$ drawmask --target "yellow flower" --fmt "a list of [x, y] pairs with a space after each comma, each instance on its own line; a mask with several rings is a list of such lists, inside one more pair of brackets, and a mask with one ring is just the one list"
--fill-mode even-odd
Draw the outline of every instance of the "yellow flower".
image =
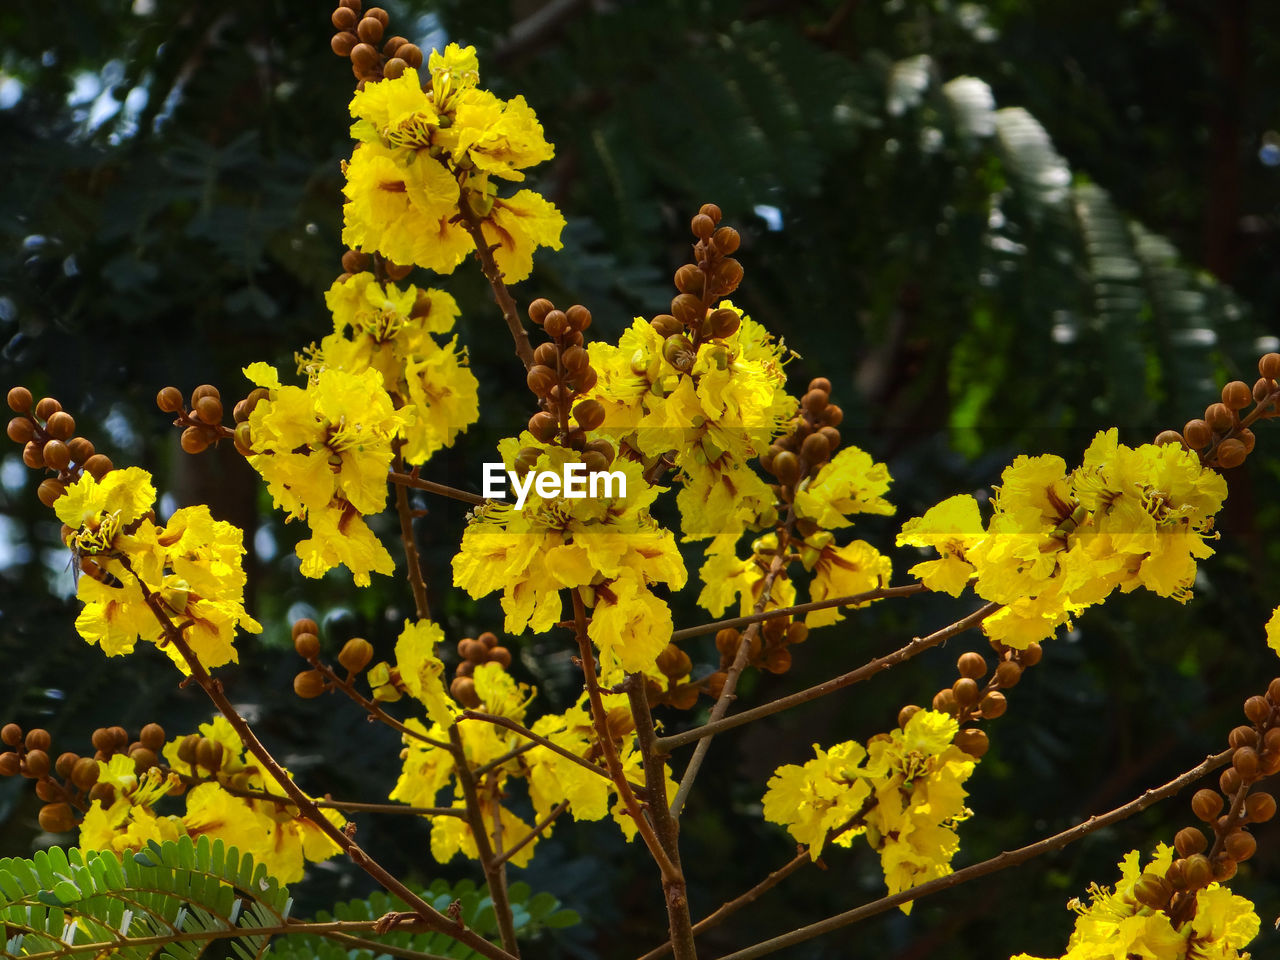
[[[858, 540], [841, 547], [828, 546], [822, 550], [814, 568], [814, 576], [810, 586], [810, 600], [815, 601], [867, 592], [887, 585], [891, 576], [891, 561], [865, 541]], [[845, 618], [838, 607], [810, 611], [805, 618], [806, 626], [817, 627], [841, 621]]]
[[426, 707], [432, 723], [442, 728], [452, 725], [454, 704], [446, 692], [442, 678], [445, 664], [435, 655], [435, 649], [444, 639], [443, 630], [430, 620], [413, 622], [407, 620], [395, 648], [396, 660], [401, 679], [407, 692]]
[[956, 495], [932, 507], [921, 517], [911, 519], [904, 524], [895, 542], [900, 546], [934, 547], [941, 558], [916, 564], [907, 572], [915, 576], [931, 590], [948, 593], [958, 598], [974, 574], [974, 566], [965, 560], [965, 551], [982, 538], [984, 531], [976, 500], [971, 495]]
[[796, 841], [808, 845], [812, 860], [820, 857], [829, 831], [844, 825], [854, 818], [870, 795], [871, 789], [860, 768], [867, 755], [865, 749], [855, 741], [838, 744], [826, 752], [814, 743], [815, 758], [802, 766], [785, 765], [777, 769], [768, 783], [763, 802], [763, 813], [767, 821], [785, 826]]
[[853, 445], [840, 450], [818, 473], [810, 482], [797, 488], [795, 496], [795, 515], [811, 520], [824, 530], [832, 530], [851, 525], [850, 515], [857, 513], [891, 515], [896, 510], [883, 496], [892, 482], [886, 464], [874, 462], [871, 456]]

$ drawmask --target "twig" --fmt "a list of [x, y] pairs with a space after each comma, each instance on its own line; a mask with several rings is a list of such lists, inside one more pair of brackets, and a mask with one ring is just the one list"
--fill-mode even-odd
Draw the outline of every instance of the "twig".
[[[465, 817], [460, 808], [411, 806], [395, 804], [324, 799], [313, 799], [317, 808], [353, 812], [364, 812], [409, 815]], [[216, 778], [203, 779], [179, 773], [161, 764], [158, 769], [164, 774], [173, 774], [189, 787], [216, 782], [222, 790], [234, 796], [283, 804], [292, 804], [292, 800], [287, 796], [254, 789], [237, 787]]]
[[1230, 762], [1234, 748], [1209, 757], [1199, 765], [1160, 787], [1149, 790], [1137, 798], [1104, 814], [1092, 817], [1074, 827], [1013, 851], [1008, 851], [945, 876], [897, 893], [724, 956], [719, 960], [750, 960], [808, 940], [886, 911], [894, 907], [1025, 862], [1039, 855], [1059, 849], [1097, 830], [1127, 818], [1176, 793], [1194, 781]]
[[473, 776], [478, 778], [504, 764], [510, 760], [532, 749], [539, 744], [531, 740], [516, 747], [478, 767], [473, 770]]
[[679, 827], [668, 806], [664, 773], [665, 765], [656, 748], [657, 741], [647, 696], [646, 679], [643, 674], [630, 674], [624, 682], [636, 728], [637, 743], [641, 753], [647, 793], [650, 799], [649, 809], [657, 836], [677, 872], [673, 880], [664, 880], [664, 892], [668, 915], [670, 943], [676, 960], [697, 960], [686, 883], [679, 854]]
[[504, 863], [509, 860], [520, 850], [535, 839], [569, 807], [569, 801], [563, 801], [554, 808], [540, 821], [535, 824], [531, 831], [509, 848], [497, 856], [496, 861], [500, 863]]
[[518, 960], [513, 955], [486, 940], [456, 921], [440, 913], [370, 856], [346, 833], [328, 820], [314, 802], [296, 784], [265, 747], [225, 694], [222, 683], [209, 673], [166, 612], [162, 602], [134, 572], [127, 559], [121, 558], [121, 564], [135, 578], [147, 604], [160, 623], [165, 636], [186, 662], [192, 677], [226, 718], [246, 748], [259, 762], [299, 809], [302, 815], [322, 831], [360, 867], [388, 891], [399, 897], [432, 929], [455, 939], [491, 960]]
[[368, 712], [371, 719], [379, 721], [406, 736], [440, 749], [451, 750], [449, 744], [412, 729], [385, 712], [374, 702], [365, 697], [357, 691], [351, 682], [342, 678], [327, 664], [316, 662], [315, 667], [338, 689]]
[[388, 474], [388, 482], [398, 486], [414, 488], [441, 495], [474, 505], [484, 505], [490, 501], [478, 495], [446, 485], [431, 481], [425, 480], [418, 476], [416, 468], [409, 473], [393, 471]]
[[465, 720], [471, 719], [480, 720], [509, 729], [528, 739], [535, 745], [543, 746], [600, 776], [613, 780], [607, 771], [553, 742], [529, 730], [517, 722], [509, 718], [471, 710], [464, 710], [458, 719]]
[[775, 714], [834, 692], [859, 682], [908, 659], [976, 625], [999, 609], [1002, 604], [988, 603], [962, 619], [928, 636], [915, 639], [897, 650], [869, 662], [849, 672], [817, 685], [723, 719], [713, 720], [699, 726], [668, 737], [659, 738], [659, 749], [669, 751], [694, 741]]
[[726, 628], [737, 628], [780, 617], [836, 607], [843, 607], [883, 599], [908, 596], [929, 592], [928, 588], [921, 582], [901, 586], [880, 588], [866, 592], [769, 610], [744, 616], [715, 621], [674, 631], [671, 640], [677, 642], [694, 637], [714, 633]]
[[[457, 723], [450, 725], [451, 751], [454, 758], [455, 772], [462, 790], [478, 857], [483, 869], [504, 948], [518, 958], [519, 954], [513, 916], [507, 890], [505, 864], [495, 860], [475, 782], [467, 758]], [[494, 816], [495, 829], [499, 829], [500, 817], [496, 810]]]
[[475, 245], [475, 254], [481, 265], [482, 270], [493, 291], [495, 300], [501, 311], [514, 341], [516, 354], [527, 369], [534, 365], [533, 351], [528, 334], [520, 320], [515, 302], [505, 284], [502, 273], [492, 255], [493, 247], [484, 236], [479, 216], [471, 209], [467, 198], [464, 194], [458, 205], [460, 222], [471, 236]]
[[[407, 577], [414, 598], [416, 615], [419, 620], [426, 620], [430, 618], [430, 612], [426, 586], [417, 550], [413, 525], [413, 518], [405, 485], [394, 483], [396, 507], [400, 523], [401, 535], [407, 570]], [[400, 473], [403, 467], [401, 452], [397, 446], [393, 463], [394, 473]]]

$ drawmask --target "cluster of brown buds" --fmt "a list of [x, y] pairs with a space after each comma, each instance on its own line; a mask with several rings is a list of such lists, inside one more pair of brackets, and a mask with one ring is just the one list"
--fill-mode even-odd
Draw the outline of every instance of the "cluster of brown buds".
[[[841, 442], [841, 435], [837, 428], [844, 418], [842, 408], [830, 402], [831, 384], [825, 377], [812, 380], [801, 402], [800, 410], [790, 423], [785, 434], [777, 439], [760, 457], [762, 468], [778, 479], [778, 493], [783, 502], [791, 503], [796, 487], [804, 478], [813, 476], [831, 459]], [[802, 519], [797, 522], [797, 529], [804, 536], [810, 536], [819, 529], [812, 522]]]
[[349, 689], [353, 678], [368, 666], [373, 657], [373, 647], [367, 640], [357, 637], [348, 640], [338, 654], [338, 662], [348, 672], [345, 681], [338, 677], [330, 667], [320, 660], [319, 626], [313, 619], [305, 618], [297, 621], [292, 625], [292, 635], [295, 651], [310, 664], [311, 668], [300, 672], [294, 677], [293, 686], [296, 694], [305, 699], [316, 698], [328, 690], [336, 688]]
[[91, 441], [75, 434], [76, 425], [73, 416], [64, 410], [58, 400], [48, 396], [34, 403], [31, 391], [20, 386], [8, 390], [7, 403], [16, 415], [8, 422], [7, 433], [12, 441], [23, 445], [22, 460], [30, 468], [54, 473], [42, 481], [36, 494], [43, 504], [51, 508], [69, 486], [86, 471], [99, 480], [113, 467], [109, 457], [96, 453]]
[[[543, 408], [528, 421], [529, 432], [542, 443], [553, 443], [580, 451], [590, 471], [602, 471], [612, 464], [616, 454], [613, 446], [607, 440], [588, 440], [587, 433], [600, 427], [605, 420], [605, 409], [598, 400], [583, 397], [594, 387], [598, 376], [591, 364], [583, 333], [593, 322], [588, 308], [575, 304], [565, 311], [558, 310], [549, 300], [541, 298], [529, 304], [528, 315], [552, 339], [539, 345], [534, 352], [534, 362], [527, 372], [527, 384]], [[531, 447], [520, 451], [515, 460], [516, 470], [522, 474], [535, 466], [540, 451]]]
[[[949, 687], [943, 687], [932, 700], [932, 709], [955, 716], [961, 727], [953, 743], [970, 756], [981, 758], [989, 750], [989, 740], [985, 732], [972, 724], [1002, 716], [1007, 710], [1007, 699], [1002, 691], [1015, 686], [1020, 680], [1024, 670], [1036, 665], [1042, 659], [1042, 647], [1037, 643], [1031, 643], [1025, 650], [1015, 650], [993, 641], [992, 645], [999, 658], [995, 671], [986, 682], [982, 682], [987, 675], [989, 666], [984, 656], [976, 652], [966, 652], [957, 659], [958, 679]], [[898, 724], [904, 728], [913, 715], [922, 708], [909, 704], [899, 711]]]
[[[1189, 450], [1197, 451], [1204, 465], [1228, 469], [1240, 466], [1255, 447], [1255, 436], [1250, 426], [1259, 419], [1280, 416], [1280, 353], [1268, 353], [1258, 360], [1259, 377], [1252, 389], [1243, 381], [1231, 381], [1222, 388], [1221, 402], [1212, 403], [1206, 408], [1203, 418], [1187, 421], [1182, 431], [1166, 430], [1157, 436], [1155, 442], [1159, 444], [1179, 443]], [[1243, 413], [1251, 404], [1257, 404], [1250, 413]]]
[[[219, 390], [213, 385], [206, 384], [197, 387], [192, 391], [189, 408], [180, 390], [173, 386], [166, 386], [157, 393], [156, 400], [157, 407], [163, 412], [175, 414], [174, 425], [183, 428], [180, 441], [182, 449], [189, 454], [199, 454], [222, 439], [233, 436], [234, 432], [222, 425], [224, 409]], [[236, 405], [237, 421], [247, 401], [242, 401]], [[266, 390], [261, 390], [261, 395], [266, 397]], [[246, 421], [249, 414], [243, 413]]]
[[1280, 678], [1272, 679], [1264, 696], [1251, 696], [1242, 705], [1249, 723], [1232, 729], [1227, 742], [1234, 750], [1231, 765], [1220, 774], [1218, 791], [1207, 787], [1196, 792], [1191, 799], [1192, 812], [1205, 824], [1213, 838], [1212, 847], [1204, 829], [1189, 826], [1176, 833], [1174, 844], [1178, 856], [1162, 876], [1154, 871], [1142, 874], [1134, 888], [1134, 897], [1144, 904], [1167, 913], [1176, 925], [1188, 921], [1195, 915], [1197, 892], [1215, 881], [1224, 882], [1236, 874], [1238, 864], [1252, 857], [1258, 844], [1247, 827], [1273, 819], [1278, 805], [1272, 793], [1251, 790], [1259, 781], [1280, 771]]
[[[757, 630], [752, 631], [748, 644], [747, 665], [781, 675], [788, 672], [792, 664], [792, 656], [788, 646], [806, 641], [809, 630], [804, 621], [793, 621], [790, 615], [773, 617], [763, 621]], [[724, 674], [734, 662], [743, 639], [743, 634], [735, 628], [724, 628], [717, 632], [715, 642], [721, 658], [719, 674]], [[709, 693], [716, 698], [723, 687], [723, 680], [710, 686]]]
[[[693, 682], [682, 682], [692, 672], [692, 660], [686, 652], [673, 643], [669, 643], [656, 659], [656, 666], [666, 679], [665, 689], [659, 681], [651, 677], [647, 678], [647, 694], [650, 705], [669, 705], [682, 710], [691, 709], [696, 703], [701, 692], [705, 692], [710, 684], [715, 682], [709, 677]], [[719, 681], [719, 688], [723, 689], [723, 677]]]
[[[408, 68], [419, 68], [423, 62], [423, 54], [420, 48], [401, 36], [393, 36], [383, 41], [389, 19], [388, 13], [380, 7], [372, 7], [362, 13], [362, 0], [340, 0], [339, 5], [331, 14], [331, 22], [336, 31], [331, 41], [331, 49], [337, 55], [351, 60], [353, 73], [363, 89], [364, 83], [399, 77]], [[381, 53], [377, 47], [382, 44]]]
[[22, 776], [36, 781], [36, 794], [45, 803], [37, 816], [42, 829], [54, 834], [72, 830], [93, 801], [100, 800], [107, 807], [114, 801], [114, 789], [109, 783], [99, 783], [99, 761], [109, 761], [115, 754], [124, 754], [131, 759], [139, 776], [159, 763], [159, 754], [165, 742], [165, 731], [159, 724], [151, 723], [143, 727], [137, 740], [131, 742], [126, 730], [119, 726], [99, 728], [92, 734], [93, 756], [82, 756], [73, 752], [63, 752], [53, 761], [51, 737], [47, 730], [36, 728], [24, 732], [17, 723], [7, 723], [0, 730], [0, 740], [9, 749], [0, 754], [0, 776]]
[[471, 709], [480, 708], [481, 704], [473, 677], [475, 669], [484, 663], [497, 663], [504, 671], [510, 667], [512, 660], [511, 651], [498, 643], [498, 638], [493, 632], [485, 632], [474, 638], [464, 638], [457, 643], [457, 653], [461, 659], [449, 688], [452, 697], [465, 707]]
[[650, 325], [664, 338], [663, 357], [678, 370], [688, 371], [696, 360], [698, 346], [706, 341], [731, 336], [738, 328], [741, 320], [736, 312], [726, 308], [712, 310], [714, 305], [737, 289], [743, 277], [742, 265], [730, 256], [739, 248], [740, 236], [734, 228], [720, 225], [721, 209], [714, 204], [704, 204], [691, 222], [691, 230], [697, 240], [693, 247], [694, 261], [683, 265], [675, 273], [674, 282], [679, 294], [672, 300], [671, 313], [654, 317]]

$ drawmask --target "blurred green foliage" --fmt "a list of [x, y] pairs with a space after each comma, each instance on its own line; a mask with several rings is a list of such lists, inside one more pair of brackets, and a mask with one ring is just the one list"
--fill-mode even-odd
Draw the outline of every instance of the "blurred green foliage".
[[[536, 182], [569, 216], [563, 252], [545, 257], [515, 295], [590, 306], [599, 338], [614, 338], [635, 315], [664, 312], [697, 206], [713, 200], [742, 231], [746, 279], [737, 301], [800, 354], [788, 369], [798, 383], [827, 375], [846, 411], [845, 437], [890, 463], [899, 518], [862, 524], [859, 535], [887, 546], [897, 523], [951, 493], [988, 488], [1016, 452], [1058, 452], [1073, 464], [1094, 430], [1115, 424], [1132, 444], [1198, 415], [1226, 378], [1252, 379], [1256, 354], [1276, 347], [1280, 134], [1273, 100], [1280, 8], [1234, 0], [1086, 0], [1071, 4], [881, 0], [640, 0], [425, 4], [387, 1], [394, 28], [427, 49], [451, 39], [478, 46], [486, 83], [533, 104], [558, 152]], [[281, 524], [253, 476], [228, 450], [187, 459], [151, 400], [162, 385], [218, 384], [229, 398], [247, 389], [239, 368], [258, 358], [282, 364], [328, 329], [321, 293], [340, 269], [340, 159], [347, 154], [349, 69], [327, 50], [328, 9], [316, 3], [87, 2], [0, 10], [0, 363], [7, 380], [57, 397], [114, 460], [154, 470], [169, 507], [201, 498], [249, 532], [263, 638], [241, 640], [243, 664], [226, 681], [310, 790], [363, 800], [383, 797], [396, 776], [397, 738], [351, 711], [293, 699], [289, 618], [316, 614], [330, 650], [359, 633], [386, 655], [410, 607], [399, 577], [357, 594], [340, 576], [304, 582], [291, 555], [296, 531]], [[1015, 691], [977, 775], [957, 866], [1018, 845], [1121, 803], [1221, 748], [1245, 698], [1277, 671], [1260, 626], [1278, 598], [1268, 568], [1280, 558], [1276, 439], [1264, 424], [1257, 454], [1232, 475], [1219, 555], [1207, 564], [1188, 607], [1134, 594], [1087, 614]], [[161, 720], [175, 734], [208, 717], [198, 691], [177, 690], [167, 660], [147, 654], [109, 661], [74, 635], [73, 579], [30, 477], [12, 450], [0, 464], [0, 696], [11, 719], [50, 727], [57, 749], [85, 750], [93, 726]], [[790, 858], [795, 846], [758, 814], [769, 772], [823, 744], [886, 730], [902, 703], [925, 703], [981, 638], [965, 635], [868, 685], [717, 740], [683, 825], [696, 917]], [[1094, 880], [1108, 884], [1123, 853], [1168, 839], [1192, 817], [1180, 798], [1054, 855], [791, 952], [800, 957], [968, 958], [1061, 953], [1072, 921], [1063, 904]], [[584, 923], [530, 947], [530, 956], [635, 957], [665, 936], [656, 875], [641, 853], [606, 826], [559, 829], [523, 876], [583, 915]], [[523, 423], [532, 407], [479, 271], [438, 279], [463, 305], [460, 332], [482, 385], [483, 422], [426, 475], [476, 490], [476, 463]], [[748, 704], [818, 681], [968, 612], [945, 597], [882, 604], [812, 636], [787, 677], [753, 676], [743, 686]], [[744, 945], [880, 895], [877, 860], [858, 847], [798, 875], [703, 941], [709, 954]], [[447, 571], [465, 511], [433, 499], [421, 535], [434, 610], [451, 641], [500, 624], [496, 602], [473, 603], [449, 589]], [[458, 879], [469, 868], [429, 862], [425, 824], [361, 817], [361, 841], [396, 868]], [[558, 708], [573, 684], [566, 636], [521, 639], [519, 669]], [[0, 853], [24, 855], [41, 843], [29, 784], [0, 780]], [[1270, 826], [1233, 886], [1270, 913], [1279, 893], [1280, 836]], [[310, 911], [368, 891], [363, 875], [326, 863], [298, 894]], [[703, 671], [716, 662], [709, 641], [689, 646]], [[703, 617], [681, 598], [678, 624]], [[1255, 956], [1277, 941], [1266, 921]]]

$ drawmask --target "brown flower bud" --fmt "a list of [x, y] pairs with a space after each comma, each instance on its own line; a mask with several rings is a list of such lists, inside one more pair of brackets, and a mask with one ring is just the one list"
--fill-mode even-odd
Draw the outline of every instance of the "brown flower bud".
[[113, 469], [113, 464], [109, 457], [102, 454], [96, 453], [86, 460], [83, 465], [84, 469], [91, 474], [94, 478], [99, 480]]
[[474, 680], [469, 677], [461, 676], [456, 676], [450, 686], [450, 692], [454, 699], [465, 707], [473, 709], [482, 705], [477, 693]]
[[1032, 667], [1039, 663], [1044, 653], [1040, 644], [1033, 642], [1026, 649], [1017, 652], [1017, 656], [1020, 663], [1024, 668], [1028, 667]]
[[715, 296], [725, 296], [737, 289], [744, 275], [743, 268], [737, 259], [727, 258], [717, 264], [712, 275], [712, 290]]
[[363, 670], [370, 662], [374, 652], [371, 644], [363, 638], [352, 638], [345, 643], [338, 656], [338, 661], [345, 669], [352, 673], [357, 673]]
[[527, 312], [530, 319], [535, 325], [542, 326], [547, 315], [555, 309], [552, 302], [544, 298], [539, 298], [532, 301], [527, 308]]
[[1272, 391], [1275, 382], [1265, 378], [1261, 378], [1255, 381], [1252, 392], [1253, 397], [1256, 402], [1261, 403], [1265, 401]]
[[1271, 380], [1275, 380], [1280, 379], [1280, 353], [1268, 353], [1259, 359], [1258, 367], [1259, 371], [1262, 376]]
[[144, 725], [139, 735], [139, 740], [142, 745], [154, 751], [158, 751], [163, 747], [165, 740], [165, 731], [163, 727], [156, 723], [149, 723]]
[[45, 804], [38, 813], [38, 820], [42, 829], [50, 833], [64, 833], [74, 829], [76, 822], [70, 806], [64, 802]]
[[35, 428], [31, 421], [25, 416], [19, 416], [11, 419], [7, 427], [7, 435], [14, 443], [25, 444], [32, 440], [35, 434]]
[[383, 35], [383, 23], [376, 18], [367, 15], [358, 22], [356, 32], [358, 37], [363, 43], [375, 45], [381, 42]]
[[423, 62], [423, 54], [421, 49], [416, 45], [412, 43], [406, 43], [397, 49], [397, 56], [405, 61], [410, 68], [416, 69], [420, 68]]
[[71, 751], [67, 751], [60, 754], [57, 758], [54, 764], [55, 773], [60, 777], [66, 779], [70, 777], [75, 765], [82, 758], [77, 754]]
[[1224, 770], [1220, 776], [1219, 781], [1219, 786], [1223, 794], [1230, 796], [1235, 794], [1242, 786], [1242, 778], [1239, 772], [1232, 766]]
[[726, 226], [718, 229], [713, 236], [713, 242], [720, 253], [727, 256], [736, 252], [740, 245], [740, 235], [736, 229]]
[[197, 765], [211, 772], [215, 772], [221, 769], [224, 752], [222, 744], [217, 741], [202, 737], [198, 742], [196, 753], [196, 761]]
[[692, 218], [690, 225], [691, 232], [696, 237], [702, 240], [710, 239], [716, 228], [715, 223], [709, 216], [699, 213]]
[[49, 416], [45, 425], [46, 432], [53, 438], [60, 441], [66, 441], [74, 435], [75, 429], [75, 420], [70, 414], [63, 411], [58, 411]]
[[831, 450], [829, 440], [822, 433], [813, 433], [804, 439], [801, 448], [801, 455], [811, 469], [826, 463], [830, 456]]
[[700, 298], [689, 293], [682, 293], [673, 299], [671, 303], [671, 314], [685, 327], [693, 328], [700, 324], [705, 314], [705, 308]]
[[134, 762], [136, 770], [140, 774], [157, 765], [158, 761], [157, 754], [152, 750], [143, 746], [139, 746], [129, 751], [129, 756]]
[[223, 407], [219, 397], [205, 396], [194, 402], [194, 412], [199, 419], [208, 424], [220, 424], [223, 416]]
[[1188, 857], [1202, 852], [1209, 846], [1205, 834], [1199, 829], [1195, 827], [1185, 827], [1175, 835], [1175, 847], [1181, 857]]
[[403, 75], [408, 66], [404, 60], [398, 57], [392, 57], [384, 63], [383, 73], [384, 79], [393, 80], [398, 78]]
[[968, 728], [957, 733], [954, 743], [961, 751], [979, 760], [989, 750], [989, 740], [985, 732], [977, 728]]
[[74, 463], [81, 464], [85, 463], [94, 455], [95, 449], [93, 444], [88, 440], [82, 437], [75, 437], [68, 441], [67, 445]]
[[331, 22], [335, 29], [341, 31], [345, 31], [350, 30], [355, 27], [357, 20], [356, 12], [348, 7], [338, 6], [331, 15]]
[[299, 673], [294, 677], [293, 685], [295, 693], [301, 698], [308, 699], [317, 697], [323, 693], [325, 688], [325, 678], [319, 670], [311, 669]]
[[496, 646], [489, 650], [489, 662], [497, 662], [504, 670], [510, 667], [512, 660], [512, 655], [510, 649], [504, 646]]
[[405, 37], [397, 35], [389, 38], [384, 42], [382, 51], [385, 57], [395, 57], [397, 52], [402, 45], [409, 42]]
[[35, 414], [38, 419], [42, 420], [46, 420], [54, 414], [62, 409], [60, 402], [53, 398], [47, 397], [42, 399], [36, 404]]
[[1237, 411], [1249, 406], [1252, 401], [1252, 392], [1250, 388], [1245, 382], [1237, 380], [1228, 383], [1224, 386], [1221, 393], [1222, 401], [1230, 410]]
[[1155, 437], [1154, 444], [1160, 446], [1173, 444], [1180, 445], [1185, 445], [1181, 434], [1173, 430], [1166, 430], [1161, 432]]
[[557, 434], [559, 427], [554, 415], [546, 411], [542, 411], [533, 415], [528, 422], [528, 429], [535, 438], [542, 442], [548, 442]]
[[978, 701], [980, 696], [980, 687], [974, 679], [967, 677], [961, 677], [952, 685], [952, 690], [958, 703], [965, 708], [975, 705]]
[[573, 409], [573, 417], [584, 431], [590, 431], [596, 429], [602, 425], [607, 415], [602, 404], [594, 399], [589, 399], [579, 402]]
[[706, 677], [703, 683], [705, 692], [714, 700], [718, 700], [722, 696], [727, 679], [727, 672], [723, 671], [716, 671]]
[[41, 503], [48, 507], [53, 507], [56, 502], [66, 491], [64, 484], [54, 478], [47, 478], [40, 483], [37, 489], [37, 496]]
[[983, 719], [994, 719], [1004, 714], [1007, 710], [1007, 700], [1003, 693], [994, 690], [985, 694], [979, 702], [979, 710]]
[[17, 413], [27, 413], [31, 410], [33, 398], [29, 390], [22, 386], [16, 386], [9, 390], [7, 396], [7, 402], [10, 409]]
[[702, 205], [699, 210], [699, 214], [710, 217], [714, 223], [718, 224], [722, 216], [721, 210], [716, 204], [710, 203]]
[[579, 304], [574, 304], [565, 312], [569, 327], [573, 331], [580, 332], [584, 331], [590, 327], [592, 322], [592, 316], [589, 310], [585, 307]]
[[72, 783], [80, 790], [88, 790], [96, 783], [99, 773], [99, 768], [96, 760], [88, 757], [83, 757], [74, 765], [70, 777]]
[[682, 334], [677, 334], [667, 338], [663, 345], [663, 358], [678, 370], [687, 371], [691, 369], [696, 358], [696, 354], [692, 342]]
[[1247, 428], [1243, 428], [1237, 432], [1236, 439], [1243, 444], [1246, 454], [1251, 453], [1256, 444], [1256, 436], [1253, 431]]
[[8, 777], [17, 775], [20, 771], [21, 767], [21, 760], [18, 754], [12, 751], [8, 751], [0, 754], [0, 776]]
[[822, 413], [822, 421], [826, 424], [835, 427], [841, 425], [843, 418], [843, 412], [842, 408], [835, 404], [831, 404], [824, 409]]
[[381, 59], [377, 50], [367, 42], [357, 42], [350, 51], [350, 57], [354, 68], [363, 73], [369, 73]]
[[310, 618], [301, 618], [293, 623], [291, 629], [291, 636], [296, 639], [299, 634], [305, 633], [318, 634], [319, 627], [315, 620]]
[[736, 311], [726, 308], [721, 308], [712, 312], [708, 318], [710, 332], [713, 337], [723, 339], [731, 336], [740, 328], [741, 320]]
[[465, 638], [457, 643], [457, 652], [463, 659], [478, 664], [485, 663], [488, 659], [489, 648], [475, 638]]
[[917, 705], [906, 705], [900, 709], [897, 719], [898, 726], [903, 729], [913, 716], [921, 710], [922, 708]]
[[740, 641], [740, 632], [733, 628], [723, 628], [716, 633], [715, 642], [717, 650], [724, 656], [732, 657], [736, 654]]
[[562, 311], [553, 309], [545, 315], [543, 327], [547, 335], [553, 338], [558, 338], [570, 331], [567, 315]]
[[1271, 712], [1271, 706], [1264, 697], [1255, 695], [1248, 698], [1244, 703], [1243, 709], [1246, 717], [1255, 725], [1263, 725], [1269, 719]]
[[24, 446], [22, 457], [24, 463], [31, 469], [42, 469], [45, 465], [42, 450], [43, 444], [33, 439]]
[[963, 654], [957, 659], [957, 671], [963, 677], [968, 677], [977, 680], [982, 678], [987, 672], [988, 667], [985, 658], [980, 654], [971, 651]]
[[1191, 806], [1194, 814], [1202, 821], [1211, 822], [1216, 818], [1222, 809], [1224, 802], [1223, 798], [1217, 791], [1207, 788], [1203, 788], [1194, 794], [1191, 801]]
[[1204, 419], [1213, 430], [1219, 433], [1223, 433], [1229, 430], [1235, 423], [1235, 418], [1231, 410], [1225, 404], [1219, 403], [1209, 404], [1205, 411]]
[[23, 732], [20, 726], [14, 723], [7, 723], [0, 730], [0, 738], [6, 745], [13, 746], [17, 746], [23, 742]]
[[202, 452], [208, 448], [209, 442], [206, 432], [203, 427], [192, 426], [185, 428], [181, 435], [180, 444], [185, 453], [194, 455]]
[[1230, 733], [1228, 738], [1228, 742], [1231, 747], [1235, 748], [1243, 746], [1256, 746], [1258, 742], [1258, 735], [1255, 727], [1242, 725], [1233, 729]]
[[1240, 466], [1247, 457], [1247, 451], [1244, 444], [1240, 440], [1230, 437], [1219, 444], [1216, 453], [1216, 458], [1219, 465], [1226, 469], [1230, 469]]
[[51, 746], [51, 737], [47, 730], [40, 728], [35, 728], [27, 732], [25, 739], [25, 745], [28, 750], [39, 750], [48, 751]]
[[566, 349], [562, 357], [563, 367], [572, 375], [577, 375], [590, 366], [590, 357], [588, 351], [580, 346], [573, 346]]
[[529, 368], [526, 377], [526, 381], [529, 388], [534, 394], [540, 398], [546, 397], [551, 388], [556, 385], [557, 381], [555, 370], [548, 366], [538, 364]]
[[937, 693], [933, 699], [932, 704], [933, 709], [939, 712], [951, 714], [955, 714], [958, 710], [958, 704], [952, 688], [944, 688]]
[[685, 294], [699, 295], [703, 292], [706, 276], [696, 265], [687, 263], [681, 266], [674, 275], [674, 284], [678, 290]]
[[299, 656], [309, 661], [314, 659], [319, 655], [320, 647], [318, 636], [314, 633], [304, 632], [296, 635], [293, 641], [295, 649]]
[[1140, 903], [1150, 908], [1159, 910], [1167, 906], [1173, 892], [1172, 885], [1164, 878], [1154, 873], [1144, 873], [1136, 882], [1133, 889], [1134, 898]]
[[95, 783], [90, 789], [88, 795], [89, 801], [101, 800], [104, 807], [108, 807], [113, 803], [115, 795], [114, 789], [109, 783]]
[[1228, 856], [1238, 862], [1247, 860], [1253, 856], [1257, 847], [1256, 839], [1244, 829], [1240, 829], [1229, 834], [1224, 841], [1224, 849]]
[[673, 316], [669, 314], [662, 314], [653, 318], [651, 325], [656, 332], [665, 339], [666, 338], [683, 332], [685, 328], [683, 324]]
[[1194, 450], [1199, 450], [1208, 446], [1212, 440], [1212, 432], [1208, 424], [1203, 419], [1194, 419], [1187, 422], [1183, 429], [1183, 436], [1188, 447]]
[[180, 411], [183, 406], [183, 395], [175, 386], [166, 386], [157, 393], [156, 400], [157, 407], [162, 411], [171, 413]]
[[1264, 791], [1257, 791], [1249, 794], [1245, 802], [1245, 812], [1250, 822], [1267, 822], [1276, 814], [1277, 805], [1273, 795]]
[[1182, 876], [1185, 888], [1196, 890], [1208, 885], [1213, 880], [1213, 869], [1208, 857], [1201, 853], [1194, 853], [1186, 857], [1183, 863]]
[[48, 754], [43, 750], [28, 750], [23, 760], [23, 767], [22, 772], [24, 776], [35, 779], [46, 776], [51, 768], [51, 762]]

